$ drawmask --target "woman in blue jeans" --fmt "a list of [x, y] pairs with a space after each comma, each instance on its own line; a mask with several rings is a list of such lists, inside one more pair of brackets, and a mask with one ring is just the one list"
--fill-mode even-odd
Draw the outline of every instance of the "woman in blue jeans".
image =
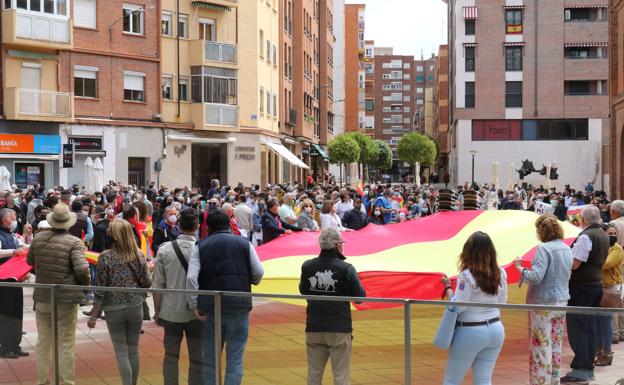
[[[444, 385], [460, 385], [469, 369], [473, 368], [473, 384], [478, 385], [491, 385], [493, 370], [503, 344], [505, 336], [499, 309], [493, 308], [477, 308], [456, 306], [458, 317], [454, 337], [450, 347], [447, 365], [444, 378]], [[496, 250], [489, 236], [485, 233], [478, 231], [471, 235], [464, 245], [460, 258], [460, 273], [458, 277], [455, 293], [453, 293], [449, 279], [444, 276], [443, 281], [446, 285], [445, 295], [453, 301], [488, 303], [495, 304], [507, 302], [507, 277], [505, 271], [497, 265]]]
[[[136, 385], [139, 377], [139, 340], [143, 316], [143, 302], [146, 294], [140, 293], [95, 291], [94, 305], [87, 325], [91, 328], [95, 327], [98, 314], [102, 309], [105, 313], [107, 327], [113, 344], [121, 379], [122, 385]], [[110, 225], [108, 231], [113, 243], [112, 249], [107, 250], [100, 254], [97, 267], [96, 285], [106, 287], [149, 288], [151, 283], [148, 273], [146, 261], [136, 243], [132, 226], [126, 220], [115, 220]]]

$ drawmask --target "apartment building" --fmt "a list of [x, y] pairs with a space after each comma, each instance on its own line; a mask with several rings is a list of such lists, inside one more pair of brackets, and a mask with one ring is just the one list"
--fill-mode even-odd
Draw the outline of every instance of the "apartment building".
[[283, 181], [303, 181], [309, 172], [317, 179], [329, 167], [326, 146], [333, 136], [334, 118], [333, 110], [334, 72], [334, 6], [332, 0], [281, 0], [282, 17], [280, 19], [281, 31], [280, 44], [283, 54], [280, 78], [283, 112], [280, 118], [280, 132], [283, 136], [283, 144], [303, 165], [295, 165], [291, 162], [283, 163], [281, 169]]
[[439, 146], [440, 152], [435, 170], [441, 181], [443, 181], [445, 175], [448, 175], [448, 158], [449, 150], [448, 146], [449, 108], [449, 90], [448, 75], [449, 71], [448, 52], [448, 45], [440, 45], [438, 52], [438, 59], [435, 64], [434, 75], [433, 98], [433, 133], [432, 137], [436, 140]]
[[423, 59], [422, 54], [420, 60], [414, 60], [415, 82], [414, 98], [415, 102], [415, 110], [414, 127], [416, 131], [432, 136], [433, 130], [433, 92], [435, 68], [437, 58], [433, 53], [429, 59]]
[[611, 118], [609, 150], [605, 162], [604, 169], [609, 171], [610, 187], [610, 196], [614, 199], [622, 199], [624, 196], [624, 45], [621, 38], [624, 32], [624, 1], [620, 0], [612, 0], [610, 3], [609, 26], [609, 47], [610, 53], [609, 57], [610, 65], [609, 81]]
[[364, 68], [365, 76], [365, 119], [363, 132], [368, 135], [374, 136], [375, 120], [375, 45], [373, 40], [366, 40], [365, 43]]
[[345, 38], [345, 96], [344, 100], [345, 112], [345, 131], [353, 131], [364, 130], [366, 117], [365, 98], [365, 72], [364, 68], [365, 60], [365, 4], [345, 4], [345, 30], [344, 34]]
[[[518, 0], [508, 0], [502, 3], [494, 0], [449, 0], [449, 61], [452, 105], [449, 132], [449, 171], [452, 182], [461, 184], [471, 180], [471, 158], [475, 159], [475, 182], [482, 183], [492, 181], [492, 164], [499, 162], [500, 181], [519, 182], [517, 175], [508, 171], [519, 168], [522, 160], [529, 159], [537, 169], [551, 165], [558, 168], [559, 179], [552, 183], [559, 188], [568, 183], [577, 188], [592, 180], [599, 189], [609, 189], [608, 173], [604, 168], [604, 147], [608, 142], [608, 51], [607, 4], [601, 0], [528, 3]], [[548, 185], [546, 177], [533, 173], [520, 182], [535, 185]]]

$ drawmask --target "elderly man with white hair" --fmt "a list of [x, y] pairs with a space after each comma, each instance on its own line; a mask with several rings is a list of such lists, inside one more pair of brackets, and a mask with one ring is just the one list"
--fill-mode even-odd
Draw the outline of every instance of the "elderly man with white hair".
[[[610, 218], [612, 218], [611, 222], [615, 227], [618, 235], [617, 244], [624, 246], [624, 200], [616, 200], [610, 203]], [[612, 329], [613, 333], [612, 342], [616, 344], [624, 340], [624, 314], [613, 315]]]
[[[569, 306], [595, 307], [599, 306], [602, 294], [602, 267], [607, 257], [610, 246], [608, 235], [601, 228], [602, 221], [599, 208], [590, 204], [581, 211], [581, 224], [583, 229], [572, 245], [573, 262], [569, 288], [570, 295]], [[565, 376], [561, 378], [561, 383], [587, 384], [594, 379], [594, 363], [597, 335], [597, 316], [567, 313], [566, 317], [569, 343], [575, 355], [571, 365], [572, 370]]]
[[280, 207], [279, 212], [279, 216], [281, 220], [291, 225], [296, 226], [297, 220], [298, 219], [292, 207], [292, 203], [294, 198], [292, 193], [285, 193], [282, 200], [282, 204]]

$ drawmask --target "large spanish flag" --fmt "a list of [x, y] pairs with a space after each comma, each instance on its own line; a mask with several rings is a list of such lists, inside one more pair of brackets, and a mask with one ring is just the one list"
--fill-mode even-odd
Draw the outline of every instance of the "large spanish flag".
[[[443, 275], [455, 278], [458, 274], [458, 257], [466, 240], [474, 231], [484, 231], [490, 235], [496, 246], [499, 264], [507, 270], [509, 283], [517, 282], [520, 276], [512, 265], [513, 260], [519, 256], [523, 257], [525, 265], [529, 266], [538, 243], [534, 223], [538, 216], [530, 211], [465, 211], [440, 213], [413, 221], [398, 224], [382, 226], [370, 225], [357, 232], [343, 233], [345, 254], [349, 263], [353, 264], [358, 271], [368, 297], [426, 299], [439, 299], [443, 290], [441, 279]], [[319, 254], [318, 233], [305, 232], [283, 236], [257, 249], [265, 270], [265, 275], [261, 284], [254, 288], [255, 292], [289, 294], [297, 294], [302, 262]], [[566, 222], [562, 223], [567, 241], [571, 242], [580, 230]], [[357, 309], [383, 308], [389, 306], [373, 303], [356, 304]]]

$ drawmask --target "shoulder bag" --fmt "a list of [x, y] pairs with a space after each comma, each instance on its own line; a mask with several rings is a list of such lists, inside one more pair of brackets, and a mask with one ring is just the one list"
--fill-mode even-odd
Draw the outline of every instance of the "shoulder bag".
[[451, 345], [455, 330], [458, 315], [454, 307], [447, 307], [445, 310], [440, 322], [438, 329], [434, 338], [433, 345], [441, 349], [448, 349]]
[[184, 257], [176, 239], [175, 241], [171, 242], [172, 246], [177, 257], [185, 272], [186, 273], [188, 274], [188, 263]]

